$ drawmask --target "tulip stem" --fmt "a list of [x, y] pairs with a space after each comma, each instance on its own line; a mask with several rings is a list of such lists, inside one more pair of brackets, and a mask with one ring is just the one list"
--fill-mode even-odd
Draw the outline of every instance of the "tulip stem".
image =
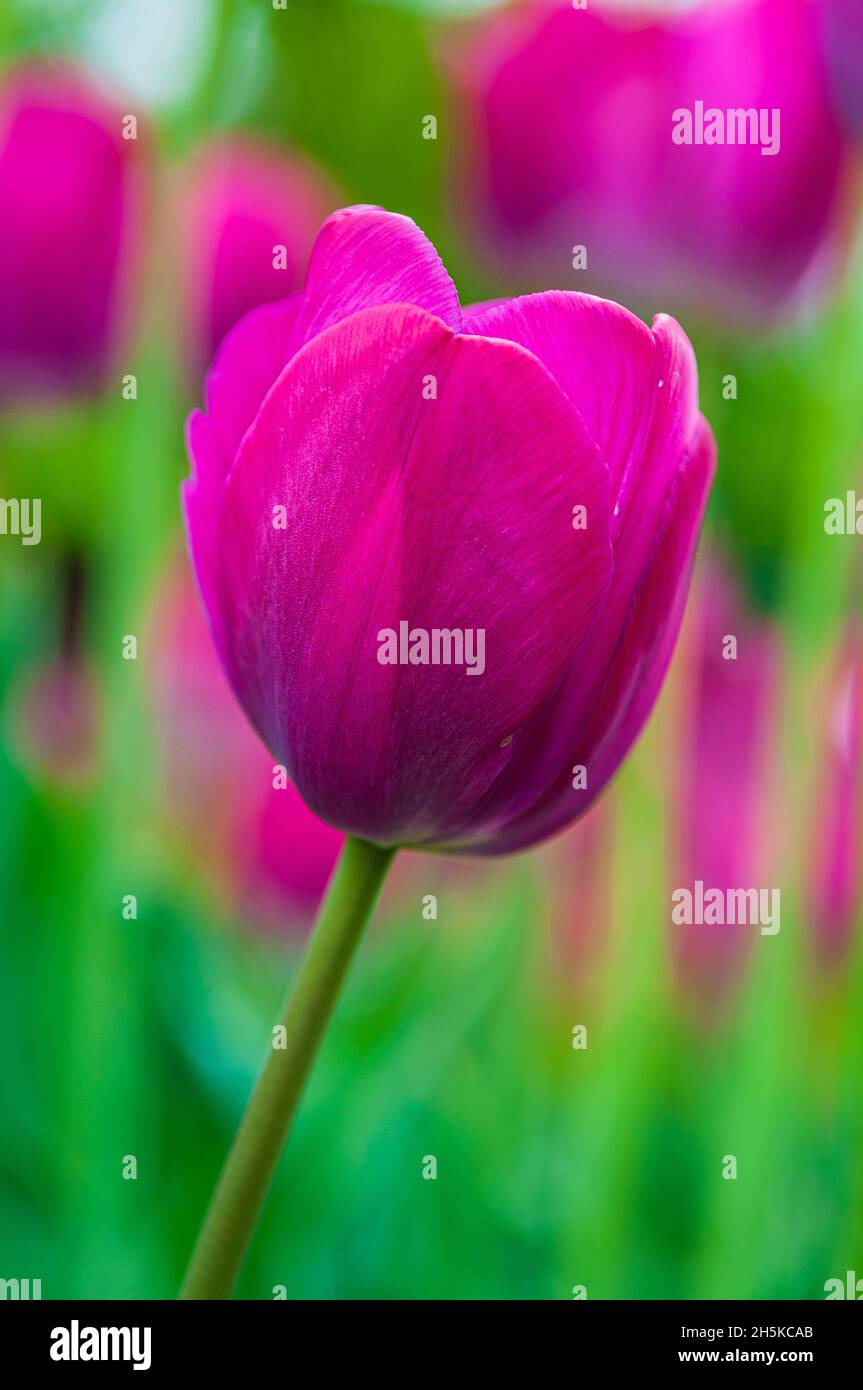
[[288, 995], [264, 1066], [254, 1089], [212, 1198], [180, 1292], [180, 1299], [225, 1299], [230, 1296], [261, 1211], [311, 1067], [363, 931], [372, 914], [395, 851], [348, 836], [321, 907], [310, 941]]

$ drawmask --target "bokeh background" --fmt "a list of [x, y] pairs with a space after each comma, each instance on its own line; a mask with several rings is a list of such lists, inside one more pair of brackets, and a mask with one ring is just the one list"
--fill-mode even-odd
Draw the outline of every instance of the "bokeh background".
[[[854, 0], [719, 0], [706, 6], [518, 5], [348, 0], [163, 0], [1, 0], [0, 38], [0, 497], [42, 499], [41, 544], [0, 538], [0, 1279], [41, 1279], [43, 1298], [172, 1298], [340, 840], [285, 789], [225, 690], [188, 572], [179, 507], [184, 425], [219, 337], [245, 308], [295, 289], [321, 218], [345, 202], [376, 202], [414, 217], [436, 243], [466, 302], [551, 286], [617, 296], [643, 314], [673, 309], [697, 346], [703, 407], [718, 438], [720, 467], [682, 639], [655, 716], [614, 786], [583, 823], [536, 853], [478, 865], [405, 855], [397, 867], [324, 1046], [237, 1293], [250, 1299], [572, 1299], [824, 1298], [826, 1281], [863, 1268], [863, 975], [859, 925], [860, 758], [863, 739], [860, 537], [825, 531], [825, 503], [863, 485], [863, 275], [858, 232], [858, 142], [863, 126], [863, 40]], [[672, 146], [669, 111], [692, 100], [782, 108], [782, 153]], [[781, 931], [674, 926], [670, 893], [700, 877], [708, 886], [780, 888]]]

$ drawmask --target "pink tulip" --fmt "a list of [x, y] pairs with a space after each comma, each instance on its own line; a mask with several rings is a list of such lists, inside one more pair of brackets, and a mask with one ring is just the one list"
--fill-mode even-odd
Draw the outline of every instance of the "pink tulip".
[[0, 88], [0, 396], [7, 398], [14, 393], [83, 391], [97, 388], [104, 379], [128, 304], [128, 274], [140, 212], [140, 189], [137, 171], [139, 140], [123, 139], [123, 114], [90, 88], [82, 77], [67, 68], [28, 67], [8, 73]]
[[246, 316], [227, 338], [206, 383], [206, 408], [189, 419], [192, 477], [184, 489], [188, 534], [200, 588], [224, 667], [248, 718], [316, 814], [342, 830], [383, 845], [408, 844], [457, 852], [497, 853], [533, 844], [586, 811], [617, 768], [653, 706], [676, 636], [714, 462], [713, 437], [698, 410], [695, 357], [679, 325], [661, 314], [652, 330], [616, 304], [556, 292], [465, 312], [433, 247], [409, 218], [358, 206], [332, 215], [317, 236], [303, 292]]
[[[583, 11], [552, 0], [535, 0], [483, 22], [457, 69], [467, 108], [470, 147], [465, 190], [483, 229], [519, 278], [554, 283], [697, 309], [724, 318], [762, 319], [778, 312], [809, 277], [825, 270], [839, 194], [842, 145], [829, 100], [814, 9], [809, 0], [734, 0], [671, 16], [624, 15], [593, 2]], [[691, 112], [695, 141], [699, 101], [703, 110], [764, 110], [767, 153], [753, 143], [674, 143], [673, 130], [686, 134], [681, 109]], [[586, 247], [586, 270], [572, 254], [576, 246]]]
[[330, 875], [343, 837], [313, 816], [290, 784], [274, 787], [274, 764], [238, 709], [219, 665], [189, 572], [171, 573], [158, 594], [149, 641], [156, 652], [153, 691], [162, 761], [162, 779], [172, 822], [195, 855], [208, 861], [228, 892], [236, 895], [257, 922], [270, 920], [307, 926]]
[[814, 850], [808, 876], [809, 919], [818, 956], [825, 965], [836, 965], [845, 955], [859, 914], [861, 902], [861, 759], [863, 755], [863, 632], [856, 619], [846, 631], [836, 661], [832, 688], [827, 705], [828, 725], [821, 752], [819, 771], [820, 789], [813, 814]]
[[[775, 630], [748, 610], [737, 582], [716, 556], [712, 556], [694, 595], [690, 642], [681, 644], [687, 678], [687, 699], [682, 712], [679, 779], [674, 854], [675, 887], [692, 888], [697, 880], [724, 893], [732, 889], [767, 888], [772, 856], [768, 830], [770, 777], [774, 753], [778, 690], [780, 681], [780, 648]], [[739, 974], [760, 928], [748, 923], [712, 924], [672, 925], [682, 981], [687, 992], [709, 1007], [722, 1003]], [[732, 653], [729, 637], [736, 640], [736, 657]]]
[[323, 176], [300, 160], [250, 140], [218, 141], [202, 151], [186, 182], [183, 236], [192, 357], [204, 370], [227, 331], [250, 309], [286, 296], [301, 285], [309, 253], [318, 225], [336, 202]]
[[[291, 920], [302, 925], [311, 923], [337, 858], [343, 838], [339, 832], [317, 819], [306, 806], [291, 784], [274, 788], [270, 779], [258, 786], [234, 818], [229, 848], [237, 873], [238, 900], [246, 911], [251, 907], [259, 921], [267, 921], [278, 927], [284, 922], [286, 910]], [[261, 768], [263, 762], [271, 774], [271, 761], [259, 747], [256, 766]]]

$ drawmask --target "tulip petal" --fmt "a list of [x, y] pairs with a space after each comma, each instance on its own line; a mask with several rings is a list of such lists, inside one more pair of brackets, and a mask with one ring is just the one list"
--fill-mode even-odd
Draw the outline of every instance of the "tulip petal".
[[680, 470], [639, 589], [635, 593], [631, 609], [595, 710], [595, 717], [584, 738], [591, 749], [592, 797], [597, 796], [615, 771], [645, 723], [659, 693], [678, 634], [691, 579], [692, 567], [715, 468], [715, 446], [710, 428], [702, 420], [693, 450]]
[[[225, 487], [220, 536], [222, 630], [231, 635], [226, 664], [239, 697], [268, 746], [285, 764], [308, 804], [338, 827], [380, 842], [429, 840], [465, 817], [514, 757], [528, 716], [560, 682], [590, 628], [610, 582], [607, 471], [572, 405], [542, 365], [517, 345], [457, 334], [418, 308], [391, 305], [362, 311], [318, 336], [294, 357], [268, 396], [243, 442]], [[485, 631], [485, 670], [471, 677], [465, 665], [380, 664], [380, 633], [405, 621], [415, 632], [439, 629]], [[591, 520], [587, 531], [572, 528], [572, 506], [584, 502]], [[272, 524], [283, 506], [284, 530]]]
[[223, 655], [216, 595], [218, 583], [218, 522], [222, 499], [222, 484], [225, 468], [211, 420], [200, 411], [194, 411], [188, 419], [186, 432], [187, 449], [193, 465], [192, 476], [182, 484], [181, 493], [188, 543], [196, 578], [219, 652]]
[[421, 307], [454, 328], [461, 327], [461, 311], [456, 290], [433, 244], [410, 218], [376, 207], [359, 205], [337, 211], [324, 222], [311, 253], [301, 311], [294, 335], [293, 350], [333, 325], [360, 310], [385, 304], [404, 303]]
[[192, 464], [192, 475], [181, 487], [189, 544], [199, 588], [208, 610], [219, 650], [224, 649], [218, 634], [217, 605], [213, 602], [218, 555], [218, 529], [224, 482], [242, 438], [257, 413], [263, 399], [289, 359], [291, 335], [298, 311], [298, 294], [249, 312], [225, 337], [207, 378], [205, 392], [207, 412], [193, 411], [187, 425], [187, 445]]
[[[492, 310], [510, 303], [510, 298], [504, 298], [496, 298], [474, 303], [462, 308], [462, 331], [466, 333], [475, 331], [475, 322], [485, 316]], [[509, 336], [505, 334], [499, 335], [490, 332], [487, 336]]]
[[641, 455], [649, 421], [656, 367], [656, 345], [648, 327], [628, 310], [609, 301], [574, 292], [550, 291], [508, 300], [469, 318], [469, 332], [517, 342], [539, 357], [577, 407], [591, 437], [599, 444], [609, 469], [612, 503], [615, 508], [631, 460]]
[[[471, 331], [496, 334], [519, 342], [543, 361], [576, 406], [590, 434], [599, 445], [609, 468], [612, 512], [611, 535], [614, 551], [614, 574], [596, 640], [606, 654], [594, 653], [594, 664], [587, 668], [582, 661], [564, 723], [557, 726], [565, 742], [570, 742], [589, 713], [596, 693], [583, 675], [586, 668], [601, 678], [626, 620], [631, 601], [655, 543], [676, 474], [693, 447], [693, 439], [703, 423], [698, 408], [696, 363], [691, 345], [677, 322], [665, 314], [656, 316], [652, 331], [630, 312], [613, 303], [582, 294], [550, 292], [512, 300], [471, 323]], [[532, 768], [533, 777], [546, 776], [541, 759]], [[555, 756], [554, 744], [548, 744], [548, 756]]]
[[255, 417], [264, 397], [290, 359], [292, 340], [300, 308], [301, 292], [251, 310], [225, 336], [206, 379], [205, 390], [206, 411], [212, 422], [224, 463], [223, 480], [233, 460], [243, 436]]
[[[222, 483], [243, 436], [256, 415], [264, 396], [295, 352], [318, 333], [363, 308], [395, 302], [415, 304], [458, 328], [462, 320], [457, 293], [433, 245], [409, 218], [377, 208], [360, 206], [340, 210], [325, 221], [312, 250], [305, 290], [250, 312], [226, 335], [207, 378], [205, 394], [207, 412], [217, 437], [195, 468], [209, 467], [220, 457]], [[203, 431], [198, 425], [194, 437], [199, 440]]]
[[[509, 784], [496, 787], [487, 807], [486, 833], [476, 840], [443, 848], [493, 854], [521, 849], [556, 832], [587, 810], [613, 775], [640, 732], [657, 698], [681, 623], [698, 538], [715, 465], [715, 447], [709, 427], [702, 420], [691, 451], [680, 467], [655, 535], [652, 550], [640, 582], [630, 594], [630, 604], [616, 640], [609, 644], [604, 611], [577, 651], [569, 675], [527, 733], [520, 763], [509, 770]], [[512, 815], [513, 807], [542, 785], [543, 777], [548, 780], [526, 813]], [[572, 771], [578, 765], [588, 769], [585, 789], [574, 789]], [[584, 681], [584, 672], [600, 672], [601, 681]], [[585, 714], [585, 688], [589, 695], [590, 710]], [[563, 746], [567, 732], [572, 742]]]
[[[594, 756], [592, 744], [585, 745], [584, 730], [590, 725], [608, 671], [630, 620], [634, 594], [639, 594], [658, 539], [664, 529], [677, 474], [690, 453], [706, 447], [697, 439], [705, 424], [698, 411], [696, 363], [688, 340], [679, 325], [667, 315], [656, 316], [652, 331], [622, 307], [582, 294], [554, 292], [514, 300], [471, 324], [471, 331], [499, 332], [516, 337], [543, 360], [575, 404], [610, 466], [614, 573], [601, 618], [585, 651], [579, 651], [560, 697], [538, 713], [519, 766], [515, 760], [494, 790], [495, 811], [517, 818], [525, 806], [543, 798], [564, 765], [586, 764]], [[580, 745], [583, 752], [566, 763], [571, 750]], [[596, 776], [590, 776], [591, 799]]]
[[[680, 326], [666, 316], [658, 317], [654, 334], [639, 318], [618, 304], [578, 292], [551, 291], [508, 300], [465, 319], [469, 332], [520, 343], [542, 361], [577, 407], [591, 437], [599, 444], [609, 470], [613, 514], [612, 540], [619, 536], [633, 495], [638, 490], [638, 511], [643, 514], [644, 499], [641, 493], [642, 464], [652, 423], [657, 424], [656, 435], [664, 438], [669, 426], [669, 405], [684, 406], [682, 434], [691, 436], [697, 415], [694, 361]], [[663, 496], [671, 476], [667, 468], [659, 478], [656, 459], [650, 458], [650, 481]], [[667, 387], [675, 370], [684, 376], [684, 392], [670, 393]], [[663, 450], [662, 458], [676, 463], [675, 449]]]

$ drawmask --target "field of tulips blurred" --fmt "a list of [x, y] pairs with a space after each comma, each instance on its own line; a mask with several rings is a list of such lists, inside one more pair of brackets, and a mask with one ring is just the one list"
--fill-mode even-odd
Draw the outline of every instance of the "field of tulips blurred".
[[[696, 350], [701, 408], [715, 435], [719, 461], [679, 640], [657, 704], [632, 752], [586, 816], [545, 842], [511, 855], [399, 854], [323, 1045], [236, 1292], [240, 1299], [823, 1299], [850, 1270], [863, 1280], [863, 970], [860, 851], [863, 828], [863, 226], [859, 158], [863, 129], [863, 7], [854, 0], [707, 0], [703, 4], [458, 0], [61, 0], [0, 0], [0, 1117], [0, 1280], [41, 1280], [42, 1298], [173, 1298], [342, 840], [281, 779], [222, 675], [188, 559], [179, 491], [189, 472], [184, 430], [219, 342], [245, 312], [298, 290], [319, 225], [338, 207], [371, 203], [409, 216], [435, 244], [464, 305], [555, 288], [613, 298], [644, 318], [673, 313]], [[776, 145], [673, 140], [672, 112], [698, 104], [781, 113]], [[700, 884], [724, 897], [759, 889], [757, 922], [687, 922], [679, 903]]]

